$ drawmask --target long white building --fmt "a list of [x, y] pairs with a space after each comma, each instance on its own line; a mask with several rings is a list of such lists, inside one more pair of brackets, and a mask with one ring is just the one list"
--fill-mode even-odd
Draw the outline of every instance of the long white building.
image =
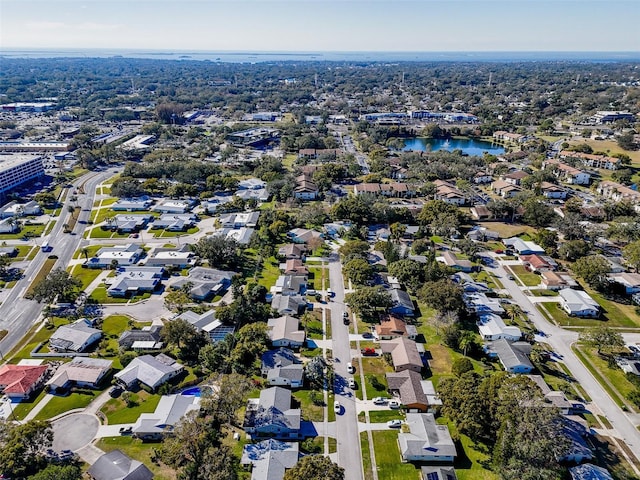
[[24, 183], [44, 175], [43, 159], [39, 156], [14, 154], [0, 154], [0, 193], [3, 193]]

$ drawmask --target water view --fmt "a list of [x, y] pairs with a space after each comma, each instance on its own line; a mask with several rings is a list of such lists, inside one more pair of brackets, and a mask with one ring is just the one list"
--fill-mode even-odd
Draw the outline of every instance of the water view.
[[452, 151], [457, 149], [461, 150], [464, 154], [475, 156], [482, 156], [485, 151], [496, 156], [505, 152], [505, 148], [493, 143], [479, 140], [469, 139], [439, 139], [417, 138], [410, 138], [405, 140], [405, 144], [404, 151], [434, 151], [443, 150]]

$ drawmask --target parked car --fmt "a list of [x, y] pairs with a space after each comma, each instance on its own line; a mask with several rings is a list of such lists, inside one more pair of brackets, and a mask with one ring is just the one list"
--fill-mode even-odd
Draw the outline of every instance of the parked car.
[[119, 396], [123, 391], [122, 387], [115, 385], [117, 386], [113, 386], [109, 391], [109, 395], [113, 398], [115, 398]]
[[515, 277], [513, 275], [509, 274], [507, 277], [508, 279], [513, 281], [514, 279], [515, 281]]
[[341, 408], [342, 408], [340, 403], [338, 402], [340, 401], [334, 401], [334, 411], [336, 414], [340, 414], [341, 412]]
[[373, 403], [376, 405], [383, 405], [387, 403], [388, 399], [383, 397], [377, 397], [373, 398]]
[[504, 250], [502, 249], [498, 249], [494, 250], [494, 253], [499, 254], [503, 254], [504, 252]]
[[364, 332], [363, 334], [362, 332], [362, 337], [365, 338], [372, 338], [373, 336], [374, 335], [370, 332]]
[[391, 428], [400, 428], [402, 424], [402, 422], [403, 421], [395, 419], [397, 420], [391, 420], [387, 422], [387, 426]]
[[354, 389], [356, 389], [356, 383], [354, 378], [349, 378], [348, 383], [349, 388]]
[[125, 435], [133, 433], [132, 432], [132, 427], [121, 427], [119, 430], [119, 432], [121, 435]]
[[370, 347], [366, 347], [366, 348], [361, 349], [361, 354], [364, 356], [373, 356], [377, 355], [375, 348]]
[[352, 374], [355, 373], [355, 368], [351, 362], [348, 362], [347, 365], [347, 369], [348, 373]]
[[389, 408], [393, 409], [397, 409], [400, 408], [400, 404], [399, 401], [395, 400], [390, 400], [388, 404]]

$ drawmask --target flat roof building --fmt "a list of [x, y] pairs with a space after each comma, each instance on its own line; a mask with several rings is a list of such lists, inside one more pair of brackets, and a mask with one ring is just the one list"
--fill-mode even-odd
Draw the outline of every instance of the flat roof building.
[[0, 193], [3, 193], [24, 183], [44, 175], [44, 171], [43, 160], [40, 156], [12, 154], [0, 154]]

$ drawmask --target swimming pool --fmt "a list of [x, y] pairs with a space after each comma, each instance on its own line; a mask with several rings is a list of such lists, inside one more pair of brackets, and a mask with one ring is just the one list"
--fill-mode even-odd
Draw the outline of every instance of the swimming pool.
[[191, 396], [200, 397], [201, 393], [201, 391], [200, 387], [191, 387], [181, 392], [181, 395], [186, 396]]

